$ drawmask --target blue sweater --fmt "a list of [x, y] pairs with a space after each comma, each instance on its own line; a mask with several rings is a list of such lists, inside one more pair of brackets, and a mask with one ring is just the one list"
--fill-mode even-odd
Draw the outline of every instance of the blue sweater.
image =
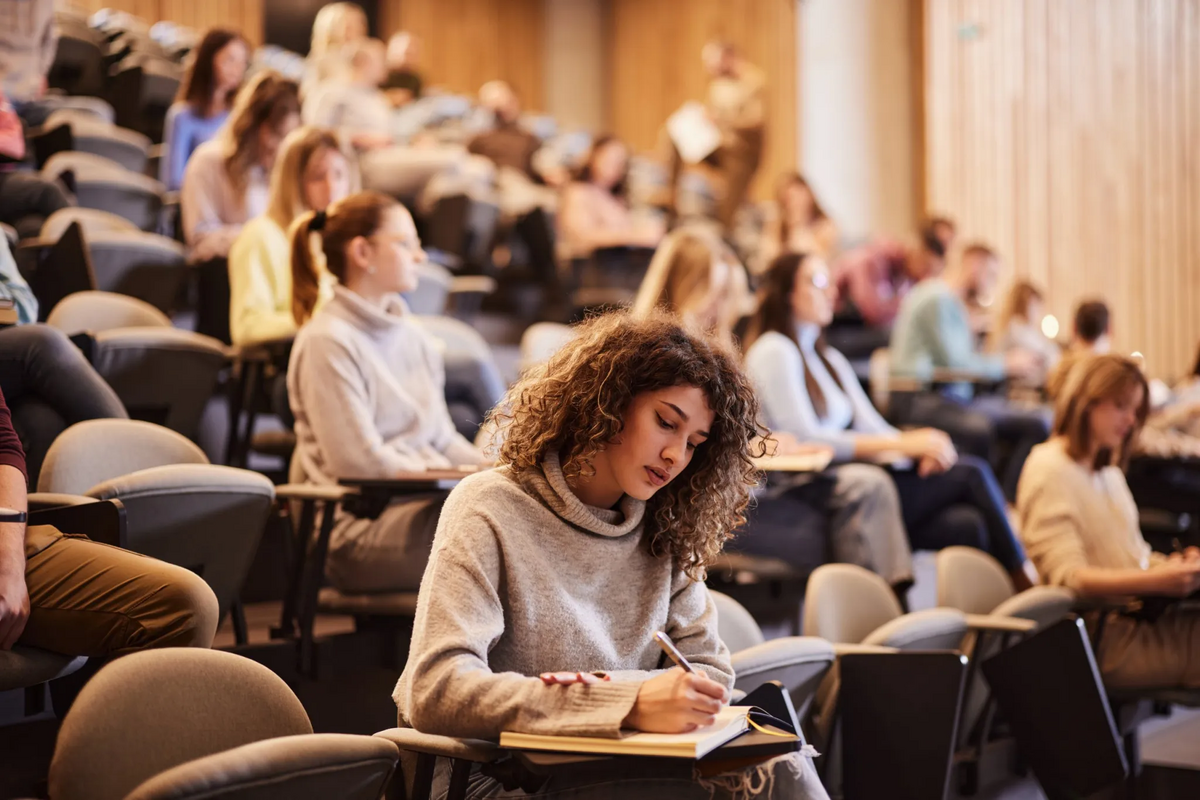
[[[998, 380], [1005, 376], [1004, 356], [978, 353], [967, 310], [963, 302], [942, 279], [928, 279], [921, 282], [908, 293], [902, 302], [892, 331], [889, 351], [892, 375], [928, 379], [934, 369], [943, 368], [974, 374], [982, 378]], [[948, 393], [970, 400], [971, 386], [954, 386]]]
[[174, 103], [168, 111], [164, 125], [164, 154], [160, 164], [160, 181], [165, 184], [168, 191], [178, 191], [181, 187], [187, 162], [197, 147], [213, 138], [228, 118], [228, 112], [222, 112], [211, 117], [202, 117], [187, 103]]

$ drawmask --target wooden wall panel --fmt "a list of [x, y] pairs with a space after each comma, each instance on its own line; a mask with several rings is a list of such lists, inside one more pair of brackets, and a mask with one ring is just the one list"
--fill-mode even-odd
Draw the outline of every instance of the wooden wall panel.
[[1200, 337], [1200, 164], [1195, 151], [1200, 138], [1200, 3], [1196, 0], [1093, 0], [1083, 3], [1040, 0], [925, 0], [925, 187], [928, 209], [955, 215], [964, 240], [983, 239], [996, 247], [1013, 275], [1031, 278], [1047, 292], [1049, 310], [1067, 325], [1078, 300], [1103, 296], [1111, 308], [1117, 349], [1143, 352], [1151, 375], [1172, 378], [1190, 369]]
[[705, 43], [718, 37], [733, 42], [751, 62], [765, 69], [768, 78], [767, 141], [765, 157], [756, 181], [755, 196], [766, 197], [781, 171], [795, 169], [799, 152], [797, 134], [798, 98], [796, 47], [796, 0], [610, 0], [609, 108], [613, 131], [638, 151], [650, 151], [660, 143], [659, 135], [666, 118], [687, 100], [704, 100], [708, 80], [699, 56]]
[[442, 87], [452, 92], [474, 94], [487, 80], [502, 79], [514, 87], [527, 110], [541, 110], [544, 106], [544, 0], [380, 0], [380, 25], [384, 37], [402, 29], [412, 32], [422, 39], [421, 64], [428, 84]]
[[162, 20], [173, 21], [202, 31], [209, 27], [220, 26], [240, 30], [252, 44], [256, 45], [262, 42], [264, 0], [75, 0], [72, 4], [90, 13], [106, 7], [129, 12], [152, 24]]

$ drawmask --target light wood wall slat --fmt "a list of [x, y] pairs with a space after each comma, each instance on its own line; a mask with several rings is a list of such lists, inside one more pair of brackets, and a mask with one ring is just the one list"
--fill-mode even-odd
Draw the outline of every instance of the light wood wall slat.
[[176, 22], [202, 31], [211, 27], [227, 27], [241, 31], [251, 43], [256, 45], [262, 43], [264, 0], [77, 0], [73, 3], [90, 14], [103, 8], [109, 8], [130, 12], [152, 24], [162, 20]]
[[1170, 378], [1190, 370], [1200, 336], [1200, 116], [1200, 4], [1197, 0], [1092, 0], [1083, 4], [1053, 0], [924, 0], [925, 192], [927, 209], [955, 215], [964, 240], [982, 239], [997, 248], [1013, 276], [1027, 277], [1046, 290], [1049, 308], [1066, 326], [1078, 301], [1100, 295], [1112, 307], [1116, 348], [1144, 352], [1151, 375]]
[[795, 0], [686, 0], [610, 0], [609, 106], [613, 131], [638, 152], [658, 150], [663, 123], [686, 100], [704, 100], [708, 81], [699, 57], [704, 43], [719, 38], [733, 42], [751, 62], [764, 69], [768, 75], [766, 152], [753, 191], [756, 197], [767, 197], [780, 173], [796, 168], [799, 150], [798, 128], [797, 31]]
[[528, 110], [542, 110], [544, 105], [545, 21], [544, 0], [384, 0], [380, 7], [380, 26], [384, 37], [401, 29], [420, 36], [422, 69], [427, 83], [456, 93], [475, 94], [483, 83], [493, 79], [503, 79], [513, 86]]

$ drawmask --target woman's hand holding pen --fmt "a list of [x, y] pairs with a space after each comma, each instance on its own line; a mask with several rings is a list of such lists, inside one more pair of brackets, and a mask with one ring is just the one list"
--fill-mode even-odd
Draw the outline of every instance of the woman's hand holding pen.
[[679, 666], [648, 680], [641, 685], [632, 709], [622, 726], [642, 731], [660, 733], [682, 733], [713, 724], [716, 714], [730, 698], [724, 686], [698, 672], [686, 672]]

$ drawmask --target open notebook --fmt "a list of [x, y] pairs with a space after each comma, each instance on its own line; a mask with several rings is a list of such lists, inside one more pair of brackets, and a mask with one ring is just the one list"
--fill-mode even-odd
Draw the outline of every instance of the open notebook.
[[625, 731], [616, 739], [592, 737], [557, 736], [502, 732], [499, 745], [506, 748], [583, 754], [634, 755], [698, 759], [745, 733], [750, 727], [747, 717], [752, 707], [744, 706], [727, 706], [717, 713], [714, 724], [685, 734], [665, 734]]

